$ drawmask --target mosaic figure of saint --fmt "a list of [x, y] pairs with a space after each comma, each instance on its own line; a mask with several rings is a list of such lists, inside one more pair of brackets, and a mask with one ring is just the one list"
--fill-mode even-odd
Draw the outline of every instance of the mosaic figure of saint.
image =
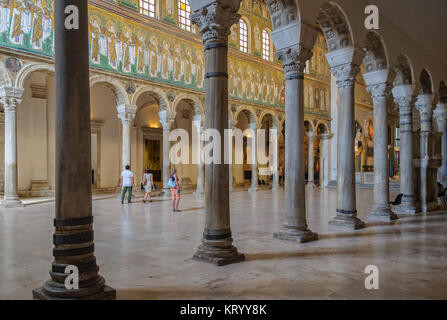
[[132, 69], [131, 70], [132, 67], [135, 63], [135, 46], [133, 38], [129, 29], [126, 29], [124, 35], [123, 43], [124, 47], [123, 54], [123, 71], [127, 73], [130, 73]]
[[170, 68], [169, 69], [170, 51], [170, 46], [168, 42], [164, 42], [162, 50], [162, 69], [161, 67], [162, 73], [162, 78], [167, 80], [169, 78], [169, 74]]
[[10, 39], [11, 43], [19, 45], [23, 45], [24, 34], [29, 34], [31, 27], [31, 14], [27, 6], [23, 0], [12, 0], [12, 17], [11, 24]]
[[108, 51], [108, 55], [109, 65], [110, 65], [112, 69], [117, 70], [119, 62], [120, 62], [121, 53], [122, 51], [121, 42], [116, 32], [116, 28], [114, 24], [110, 22], [107, 32]]
[[192, 68], [192, 59], [191, 54], [192, 56], [191, 48], [188, 47], [186, 50], [186, 55], [184, 61], [184, 75], [185, 83], [187, 84], [191, 84]]
[[142, 74], [146, 73], [145, 72], [145, 67], [148, 61], [146, 44], [146, 40], [143, 34], [144, 33], [139, 33], [138, 37], [137, 38], [137, 73]]
[[[42, 41], [46, 48], [46, 52], [50, 52], [53, 47], [54, 49], [54, 36], [52, 39], [50, 43], [50, 39], [53, 33], [53, 21], [51, 13], [53, 12], [52, 7], [48, 6], [44, 8], [43, 24], [42, 29]], [[50, 4], [53, 5], [53, 2]]]
[[36, 0], [36, 4], [33, 6], [32, 13], [32, 28], [31, 39], [32, 49], [41, 50], [42, 50], [43, 30], [43, 18], [45, 13], [43, 8], [42, 5], [42, 0]]
[[[4, 36], [5, 33], [9, 31], [10, 21], [10, 11], [9, 7], [8, 2], [7, 0], [3, 0], [1, 1], [0, 2], [0, 36]], [[3, 40], [5, 41], [4, 37]]]
[[176, 46], [174, 53], [174, 58], [173, 56], [174, 62], [174, 80], [176, 81], [180, 81], [183, 72], [182, 71], [182, 55], [181, 48], [180, 46]]
[[101, 31], [98, 20], [95, 16], [89, 26], [90, 28], [89, 36], [91, 51], [91, 62], [95, 64], [100, 64], [100, 54], [101, 52], [100, 47], [100, 43]]
[[152, 38], [150, 45], [150, 75], [153, 77], [157, 77], [157, 75], [160, 69], [159, 66], [159, 51], [158, 44], [156, 38]]

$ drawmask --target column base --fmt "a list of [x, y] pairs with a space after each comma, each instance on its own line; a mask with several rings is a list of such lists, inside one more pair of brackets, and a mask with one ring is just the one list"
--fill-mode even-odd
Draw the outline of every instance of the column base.
[[250, 192], [256, 192], [260, 189], [257, 187], [251, 187], [247, 190]]
[[272, 190], [275, 191], [279, 190], [280, 189], [280, 185], [278, 184], [273, 184], [272, 186]]
[[[217, 266], [222, 266], [235, 263], [241, 262], [245, 260], [244, 254], [239, 253], [236, 247], [232, 245], [233, 238], [229, 237], [215, 240], [202, 239], [202, 243], [193, 257], [195, 261], [211, 263]], [[206, 233], [211, 238], [218, 238], [223, 235], [217, 235], [217, 233]], [[223, 234], [224, 237], [227, 234]]]
[[9, 200], [3, 200], [2, 203], [2, 207], [5, 208], [15, 208], [24, 207], [24, 205], [21, 200], [17, 199], [18, 200], [7, 199]]
[[403, 203], [404, 204], [399, 205], [392, 209], [395, 214], [417, 215], [415, 214], [419, 213], [421, 213], [420, 212], [419, 208], [415, 205], [411, 204], [407, 204]]
[[352, 215], [346, 215], [338, 213], [337, 212], [337, 216], [332, 220], [327, 223], [331, 226], [340, 228], [344, 229], [355, 230], [366, 228], [364, 222], [357, 218], [356, 216]]
[[315, 182], [309, 182], [306, 184], [306, 188], [314, 188], [317, 186], [313, 183]]
[[383, 207], [379, 208], [374, 208], [366, 217], [367, 220], [372, 221], [377, 221], [390, 222], [398, 219], [398, 217], [396, 214], [392, 212], [390, 207]]
[[79, 297], [64, 297], [64, 298], [52, 296], [45, 293], [43, 286], [32, 290], [33, 299], [38, 300], [72, 300], [76, 299], [81, 300], [112, 300], [116, 299], [116, 290], [106, 285], [102, 291], [91, 295]]
[[202, 188], [198, 189], [195, 189], [197, 190], [192, 193], [196, 196], [203, 196], [204, 194], [204, 189]]
[[313, 232], [309, 230], [303, 230], [293, 229], [286, 226], [283, 226], [285, 227], [278, 232], [274, 233], [274, 238], [282, 240], [301, 242], [299, 243], [305, 243], [318, 240], [318, 234]]

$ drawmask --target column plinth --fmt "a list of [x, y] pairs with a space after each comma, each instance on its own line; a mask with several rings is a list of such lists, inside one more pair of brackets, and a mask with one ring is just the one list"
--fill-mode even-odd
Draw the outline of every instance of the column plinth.
[[308, 48], [300, 44], [298, 44], [292, 47], [277, 51], [276, 56], [282, 61], [286, 79], [285, 88], [285, 107], [286, 111], [285, 118], [287, 119], [285, 123], [285, 188], [286, 202], [285, 206], [286, 220], [282, 229], [273, 235], [276, 239], [295, 241], [302, 243], [317, 240], [319, 235], [308, 229], [306, 218], [305, 191], [304, 131], [304, 70], [306, 61], [312, 57], [312, 51]]
[[[53, 242], [54, 246], [53, 253], [54, 258], [50, 272], [51, 279], [44, 283], [42, 287], [33, 290], [33, 299], [114, 299], [116, 295], [115, 290], [107, 286], [103, 277], [98, 274], [99, 270], [94, 253], [94, 237], [92, 207], [91, 180], [91, 144], [88, 31], [88, 12], [87, 1], [67, 0], [57, 0], [55, 4], [55, 49], [56, 63], [55, 70], [56, 112], [55, 116], [56, 120], [56, 198]], [[76, 5], [79, 10], [79, 30], [69, 30], [65, 28], [65, 8], [70, 5]], [[65, 281], [72, 273], [65, 271], [68, 266], [77, 267], [79, 278], [78, 288], [67, 287]]]
[[[356, 206], [355, 171], [354, 138], [353, 134], [355, 117], [354, 99], [355, 83], [356, 77], [360, 70], [359, 66], [362, 56], [356, 53], [353, 48], [345, 48], [341, 53], [344, 59], [340, 59], [340, 53], [336, 51], [327, 54], [332, 68], [332, 72], [336, 78], [338, 87], [340, 104], [338, 112], [337, 165], [337, 205], [336, 216], [333, 220], [329, 221], [329, 225], [352, 230], [360, 229], [365, 227], [364, 221], [358, 220]], [[349, 62], [346, 62], [346, 57]]]
[[[195, 6], [194, 13], [190, 16], [192, 22], [199, 26], [203, 39], [205, 54], [205, 94], [206, 112], [205, 121], [207, 129], [214, 129], [218, 131], [221, 137], [225, 137], [225, 131], [228, 127], [228, 43], [228, 38], [231, 26], [240, 20], [240, 16], [237, 12], [240, 5], [239, 1], [234, 1], [231, 6], [224, 6], [217, 1], [199, 8]], [[205, 226], [201, 245], [193, 256], [194, 260], [211, 263], [220, 266], [243, 261], [245, 258], [243, 254], [239, 253], [236, 247], [232, 245], [233, 241], [230, 224], [229, 185], [229, 166], [225, 162], [225, 153], [221, 152], [220, 163], [205, 164]]]

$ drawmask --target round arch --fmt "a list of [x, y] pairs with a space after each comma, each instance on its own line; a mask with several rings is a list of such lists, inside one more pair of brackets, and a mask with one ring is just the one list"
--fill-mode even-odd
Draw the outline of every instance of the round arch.
[[156, 87], [150, 86], [142, 86], [137, 89], [131, 98], [131, 103], [135, 105], [137, 105], [138, 100], [143, 94], [147, 93], [151, 95], [157, 102], [159, 106], [159, 111], [166, 110], [171, 110], [168, 98], [167, 97], [165, 92], [161, 89]]
[[364, 59], [365, 72], [367, 73], [388, 68], [389, 64], [389, 60], [387, 50], [381, 34], [375, 31], [369, 31], [366, 35], [365, 43], [364, 45], [366, 53]]
[[19, 88], [23, 88], [25, 81], [28, 77], [28, 76], [37, 71], [45, 71], [53, 73], [55, 72], [54, 66], [49, 64], [39, 63], [31, 63], [26, 65], [19, 71], [19, 72], [14, 83], [15, 87]]
[[405, 85], [409, 85], [414, 84], [414, 78], [413, 67], [411, 62], [409, 58], [405, 53], [402, 53], [398, 55], [396, 63], [394, 68], [396, 71], [396, 76], [394, 82], [394, 86]]
[[257, 119], [255, 111], [251, 108], [247, 106], [239, 106], [239, 107], [236, 111], [234, 115], [234, 119], [237, 120], [239, 115], [242, 111], [244, 111], [248, 112], [251, 117], [253, 117], [254, 122], [257, 123], [258, 123], [258, 117]]
[[173, 103], [172, 104], [172, 108], [175, 112], [177, 108], [179, 103], [183, 100], [189, 100], [193, 101], [194, 105], [194, 111], [195, 113], [199, 112], [203, 118], [204, 121], [205, 115], [205, 111], [203, 105], [203, 104], [200, 98], [194, 95], [185, 93], [182, 93], [176, 97]]
[[270, 115], [272, 117], [273, 123], [274, 126], [278, 127], [279, 123], [277, 118], [277, 114], [273, 112], [272, 111], [267, 109], [268, 110], [264, 110], [258, 118], [258, 126], [260, 127], [262, 123], [263, 118], [268, 115]]
[[431, 94], [434, 92], [434, 88], [431, 74], [426, 68], [422, 69], [419, 79], [420, 93], [421, 94]]
[[99, 75], [94, 75], [90, 77], [90, 88], [91, 88], [96, 84], [102, 83], [109, 87], [113, 92], [117, 100], [117, 105], [130, 105], [130, 102], [129, 97], [124, 87], [120, 81], [111, 77]]

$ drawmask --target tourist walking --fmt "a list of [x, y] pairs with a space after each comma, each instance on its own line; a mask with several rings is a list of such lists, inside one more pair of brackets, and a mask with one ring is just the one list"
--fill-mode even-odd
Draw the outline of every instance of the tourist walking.
[[171, 175], [168, 183], [168, 187], [170, 188], [172, 198], [173, 212], [182, 212], [179, 210], [180, 192], [180, 188], [179, 181], [177, 175], [176, 169], [174, 168]]
[[154, 185], [153, 180], [153, 176], [150, 172], [150, 169], [146, 169], [146, 173], [143, 176], [143, 184], [145, 192], [145, 195], [143, 199], [143, 203], [147, 202], [145, 201], [147, 200], [150, 202], [152, 202], [151, 197], [151, 192], [153, 188]]
[[134, 176], [132, 171], [130, 171], [130, 166], [126, 165], [124, 170], [121, 175], [120, 179], [121, 197], [121, 204], [124, 204], [124, 199], [127, 192], [128, 195], [128, 203], [131, 203], [132, 192], [132, 188], [134, 185]]

